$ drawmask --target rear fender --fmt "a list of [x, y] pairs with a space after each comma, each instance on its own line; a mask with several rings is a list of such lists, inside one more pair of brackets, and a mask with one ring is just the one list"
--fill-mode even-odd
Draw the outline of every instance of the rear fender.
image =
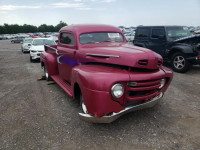
[[48, 72], [50, 76], [53, 75], [54, 75], [58, 74], [58, 67], [57, 58], [55, 53], [49, 53], [43, 52], [41, 55], [41, 62], [43, 62], [48, 71]]

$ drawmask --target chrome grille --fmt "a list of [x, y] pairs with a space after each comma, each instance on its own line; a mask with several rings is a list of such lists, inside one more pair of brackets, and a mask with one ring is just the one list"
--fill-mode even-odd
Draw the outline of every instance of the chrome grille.
[[158, 89], [161, 84], [160, 81], [162, 80], [152, 80], [150, 81], [145, 81], [129, 82], [127, 84], [126, 97], [127, 101], [131, 101], [146, 100], [153, 97], [157, 95], [159, 90]]

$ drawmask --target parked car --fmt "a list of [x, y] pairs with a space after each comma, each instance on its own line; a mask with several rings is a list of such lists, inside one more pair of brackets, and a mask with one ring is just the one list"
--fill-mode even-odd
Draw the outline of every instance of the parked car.
[[43, 38], [37, 38], [33, 39], [33, 40], [31, 44], [30, 51], [30, 62], [33, 62], [35, 60], [40, 60], [40, 53], [43, 52], [44, 52], [44, 45], [56, 45], [55, 41], [49, 39]]
[[8, 38], [6, 34], [2, 34], [1, 36], [0, 34], [0, 40], [7, 40]]
[[200, 41], [200, 35], [192, 35], [188, 29], [187, 27], [179, 26], [139, 26], [136, 31], [135, 38], [133, 42], [134, 45], [147, 48], [150, 49], [159, 54], [165, 59], [163, 60], [170, 62], [172, 67], [174, 71], [181, 73], [187, 72], [192, 64], [199, 64], [200, 62], [200, 49], [199, 45]]
[[12, 38], [11, 43], [22, 43], [24, 38], [20, 37], [17, 37], [13, 39]]
[[194, 30], [194, 34], [200, 34], [200, 30], [196, 30], [195, 32]]
[[23, 53], [28, 52], [29, 52], [29, 50], [31, 46], [31, 44], [33, 40], [32, 38], [25, 38], [23, 41], [22, 46], [21, 44], [21, 49]]
[[133, 46], [126, 44], [126, 40], [121, 30], [115, 27], [107, 25], [71, 25], [62, 28], [59, 33], [58, 45], [50, 46], [45, 46], [45, 52], [41, 53], [41, 65], [44, 70], [44, 74], [47, 80], [53, 79], [71, 98], [79, 100], [83, 112], [78, 114], [80, 118], [86, 121], [96, 123], [108, 123], [113, 121], [125, 113], [136, 110], [151, 107], [157, 103], [162, 98], [172, 79], [172, 70], [162, 66], [163, 60], [161, 56], [150, 50]]
[[53, 33], [50, 38], [51, 39], [55, 41], [57, 44], [58, 40], [58, 35], [60, 34], [57, 33]]
[[135, 37], [134, 33], [129, 32], [124, 34], [126, 38], [127, 42], [132, 42], [134, 39], [134, 35]]

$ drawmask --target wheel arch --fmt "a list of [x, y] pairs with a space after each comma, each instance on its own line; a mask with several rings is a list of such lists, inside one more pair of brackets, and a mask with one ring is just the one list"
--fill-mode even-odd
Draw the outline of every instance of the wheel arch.
[[169, 53], [168, 52], [168, 56], [170, 59], [172, 55], [173, 57], [173, 54], [177, 53], [175, 52], [180, 52], [184, 54], [190, 55], [193, 54], [193, 47], [191, 45], [185, 44], [180, 44], [172, 46]]
[[171, 60], [173, 55], [176, 53], [184, 53], [181, 48], [175, 47], [173, 48], [172, 48], [168, 54], [168, 58]]
[[81, 90], [81, 89], [78, 83], [76, 82], [75, 81], [73, 91], [74, 95], [74, 99], [79, 100], [80, 100]]
[[41, 66], [43, 69], [44, 65], [44, 62], [42, 60], [41, 62]]

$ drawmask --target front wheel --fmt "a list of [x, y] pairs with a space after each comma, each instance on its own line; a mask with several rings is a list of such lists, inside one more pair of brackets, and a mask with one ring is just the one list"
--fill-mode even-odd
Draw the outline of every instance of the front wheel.
[[80, 96], [80, 102], [81, 108], [83, 113], [88, 114], [88, 112], [85, 104], [81, 93]]
[[175, 53], [172, 57], [171, 61], [171, 65], [174, 71], [176, 72], [183, 73], [187, 72], [190, 68], [190, 64], [188, 60], [187, 59], [187, 58], [184, 54], [179, 52], [180, 53]]

